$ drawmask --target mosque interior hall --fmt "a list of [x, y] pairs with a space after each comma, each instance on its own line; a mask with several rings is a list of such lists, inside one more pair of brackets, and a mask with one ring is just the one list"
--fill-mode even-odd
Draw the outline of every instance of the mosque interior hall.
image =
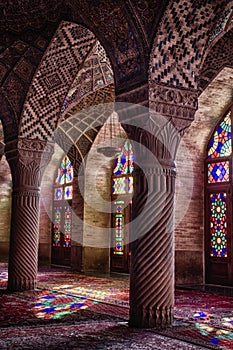
[[233, 0], [117, 0], [0, 0], [0, 349], [106, 349], [233, 350], [233, 164], [232, 141], [233, 113]]

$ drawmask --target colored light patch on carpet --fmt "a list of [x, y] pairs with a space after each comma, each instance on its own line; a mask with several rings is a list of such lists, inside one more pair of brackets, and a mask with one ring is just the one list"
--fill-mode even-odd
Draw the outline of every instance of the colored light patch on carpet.
[[211, 313], [210, 315], [209, 313], [205, 311], [206, 312], [201, 311], [197, 311], [194, 315], [194, 319], [198, 320], [198, 322], [206, 322], [206, 323], [210, 322], [211, 318], [213, 317]]
[[4, 271], [5, 272], [0, 272], [0, 281], [7, 281], [8, 279], [8, 272]]
[[201, 323], [196, 323], [195, 325], [197, 330], [199, 331], [201, 335], [207, 337], [212, 345], [213, 345], [223, 350], [231, 350], [233, 349], [232, 345], [233, 339], [233, 332], [229, 330], [223, 329], [219, 329], [215, 328], [210, 325]]
[[0, 271], [0, 288], [6, 288], [8, 279], [8, 272], [6, 271]]
[[[62, 291], [66, 291], [73, 295], [75, 295], [85, 297], [91, 299], [108, 302], [120, 304], [118, 303], [122, 303], [128, 306], [128, 301], [129, 295], [128, 291], [124, 291], [113, 288], [108, 288], [104, 287], [104, 288], [98, 285], [87, 287], [78, 286], [60, 285], [62, 286], [57, 286], [53, 288], [53, 290]], [[122, 301], [126, 299], [125, 303]]]
[[76, 297], [72, 295], [55, 293], [51, 292], [48, 292], [39, 296], [34, 305], [34, 312], [36, 317], [42, 319], [60, 319], [68, 315], [74, 314], [76, 312], [80, 310], [85, 309], [94, 305], [94, 303], [85, 297]]

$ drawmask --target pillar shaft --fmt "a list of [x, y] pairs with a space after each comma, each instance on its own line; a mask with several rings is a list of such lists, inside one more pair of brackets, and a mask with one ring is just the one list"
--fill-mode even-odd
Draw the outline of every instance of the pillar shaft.
[[[156, 168], [144, 168], [144, 174], [140, 171], [136, 171], [135, 177], [135, 194], [133, 204], [133, 218], [139, 218], [132, 226], [132, 238], [134, 241], [132, 245], [132, 257], [130, 287], [130, 325], [134, 327], [146, 328], [171, 324], [173, 319], [174, 293], [174, 255], [173, 232], [173, 217], [175, 174], [174, 166], [170, 169]], [[135, 241], [134, 236], [135, 231], [137, 236]]]
[[132, 210], [133, 221], [131, 227], [131, 242], [132, 246], [130, 280], [130, 317], [129, 322], [130, 326], [142, 328], [171, 325], [173, 318], [174, 296], [174, 236], [173, 219], [175, 183], [175, 167], [174, 162], [181, 136], [192, 121], [197, 107], [197, 91], [192, 91], [181, 89], [151, 81], [148, 85], [143, 85], [134, 90], [117, 96], [117, 101], [122, 103], [116, 106], [120, 120], [130, 139], [135, 141], [134, 146], [136, 170], [134, 176], [134, 192]]
[[11, 223], [10, 248], [8, 270], [8, 290], [13, 291], [20, 291], [34, 289], [36, 285], [38, 254], [39, 226], [40, 198], [40, 185], [43, 172], [51, 157], [54, 147], [43, 142], [32, 140], [20, 139], [6, 144], [6, 156], [11, 168], [13, 186], [12, 197], [12, 210]]

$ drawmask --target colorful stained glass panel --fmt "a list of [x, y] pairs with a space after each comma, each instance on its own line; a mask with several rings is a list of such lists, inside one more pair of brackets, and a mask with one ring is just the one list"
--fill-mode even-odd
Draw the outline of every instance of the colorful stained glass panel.
[[62, 200], [63, 198], [63, 188], [61, 187], [57, 188], [55, 188], [54, 193], [54, 199], [57, 200]]
[[57, 177], [56, 182], [58, 185], [62, 185], [71, 183], [73, 180], [73, 167], [71, 162], [67, 156], [65, 156], [58, 170], [58, 174]]
[[129, 177], [128, 178], [128, 193], [133, 193], [133, 177], [131, 176]]
[[54, 207], [54, 213], [53, 230], [53, 246], [55, 246], [60, 247], [61, 243], [60, 238], [61, 240], [61, 231], [60, 233], [61, 227], [61, 212], [62, 208], [60, 207]]
[[127, 193], [127, 178], [125, 177], [116, 177], [118, 178], [113, 178], [112, 183], [112, 193], [115, 194], [123, 194]]
[[64, 228], [64, 241], [63, 246], [66, 247], [70, 247], [71, 245], [71, 209], [68, 205], [66, 208], [65, 206], [65, 211]]
[[228, 112], [228, 113], [224, 119], [219, 125], [212, 138], [211, 139], [209, 146], [208, 154], [208, 158], [213, 158], [226, 157], [231, 155], [232, 151], [231, 130], [231, 112]]
[[134, 155], [133, 151], [132, 146], [129, 140], [126, 140], [123, 147], [122, 146], [122, 150], [118, 157], [116, 158], [114, 166], [114, 172], [113, 170], [114, 175], [121, 175], [132, 174], [132, 173], [134, 169]]
[[64, 198], [65, 200], [69, 200], [72, 199], [73, 195], [73, 186], [66, 186], [64, 189]]
[[115, 227], [114, 244], [114, 252], [112, 252], [116, 255], [123, 255], [124, 249], [124, 201], [118, 201], [114, 202], [115, 209], [114, 220]]
[[221, 162], [211, 163], [207, 165], [208, 171], [208, 183], [214, 183], [225, 182], [229, 182], [229, 161], [224, 161], [226, 162]]
[[226, 193], [216, 193], [210, 195], [210, 255], [213, 257], [227, 257], [227, 210], [226, 197], [227, 197]]

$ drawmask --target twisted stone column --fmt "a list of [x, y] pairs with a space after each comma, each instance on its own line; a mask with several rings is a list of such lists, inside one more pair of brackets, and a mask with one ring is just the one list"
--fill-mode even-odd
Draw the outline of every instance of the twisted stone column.
[[39, 226], [39, 213], [40, 185], [43, 172], [50, 159], [53, 152], [53, 145], [41, 141], [35, 140], [20, 139], [7, 143], [5, 149], [6, 157], [9, 163], [11, 169], [13, 185], [12, 198], [12, 211], [11, 222], [10, 245], [9, 261], [8, 268], [8, 290], [13, 291], [20, 291], [34, 289], [36, 286], [38, 255]]
[[130, 286], [130, 318], [129, 322], [130, 326], [146, 328], [171, 324], [173, 319], [174, 291], [174, 255], [173, 232], [173, 218], [175, 175], [175, 169], [174, 164], [157, 166], [150, 164], [143, 165], [143, 172], [139, 169], [136, 170], [134, 176], [135, 181], [133, 207], [133, 218], [139, 218], [132, 226], [132, 255]]
[[[171, 325], [173, 318], [174, 296], [174, 263], [173, 222], [175, 179], [176, 170], [174, 162], [181, 137], [194, 118], [197, 107], [197, 91], [177, 88], [158, 83], [150, 80], [149, 86], [146, 84], [117, 96], [117, 101], [122, 103], [115, 106], [120, 120], [130, 139], [137, 142], [133, 145], [135, 154], [134, 191], [132, 210], [133, 221], [131, 227], [131, 260], [130, 283], [130, 313], [129, 326], [142, 328]], [[127, 105], [127, 101], [133, 105]]]

